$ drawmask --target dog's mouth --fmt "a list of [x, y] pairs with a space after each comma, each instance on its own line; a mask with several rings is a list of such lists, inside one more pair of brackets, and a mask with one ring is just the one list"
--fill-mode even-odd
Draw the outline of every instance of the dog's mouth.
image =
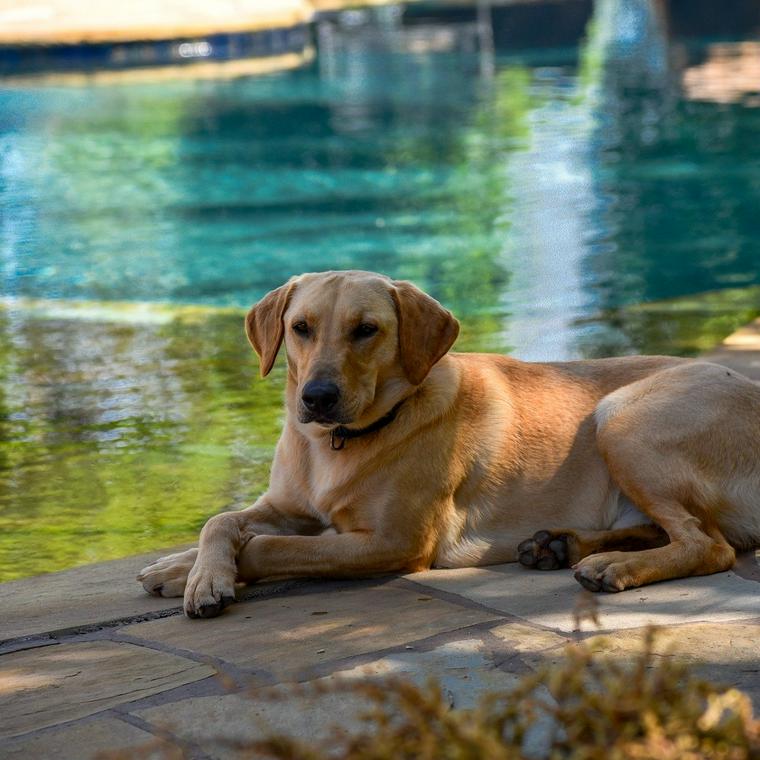
[[344, 425], [351, 424], [352, 419], [343, 415], [332, 415], [328, 416], [320, 415], [301, 409], [298, 416], [300, 422], [304, 424], [314, 423], [326, 429], [332, 428], [338, 425]]

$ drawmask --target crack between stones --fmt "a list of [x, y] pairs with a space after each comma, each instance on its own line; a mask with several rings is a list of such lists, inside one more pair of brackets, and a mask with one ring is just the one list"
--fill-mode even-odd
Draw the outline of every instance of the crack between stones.
[[121, 710], [119, 706], [106, 710], [102, 713], [128, 724], [143, 731], [156, 738], [181, 748], [184, 756], [191, 760], [211, 760], [210, 756], [205, 753], [201, 748], [191, 741], [181, 738], [168, 729], [154, 724], [128, 712]]
[[[183, 613], [183, 606], [177, 606], [108, 620], [56, 629], [35, 634], [8, 638], [0, 641], [0, 655], [22, 650], [31, 649], [56, 643], [62, 638], [95, 633], [102, 631], [175, 616]], [[276, 596], [284, 592], [299, 589], [314, 581], [310, 579], [290, 580], [251, 586], [241, 595], [239, 601], [243, 602]]]

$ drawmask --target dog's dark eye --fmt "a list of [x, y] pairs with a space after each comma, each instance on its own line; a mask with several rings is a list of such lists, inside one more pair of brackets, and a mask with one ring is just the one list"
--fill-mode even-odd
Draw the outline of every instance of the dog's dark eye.
[[309, 334], [309, 328], [306, 322], [300, 321], [293, 324], [292, 327], [293, 331], [300, 335], [304, 336]]
[[354, 338], [364, 338], [369, 337], [373, 335], [378, 331], [378, 327], [376, 325], [368, 323], [361, 323], [354, 331]]

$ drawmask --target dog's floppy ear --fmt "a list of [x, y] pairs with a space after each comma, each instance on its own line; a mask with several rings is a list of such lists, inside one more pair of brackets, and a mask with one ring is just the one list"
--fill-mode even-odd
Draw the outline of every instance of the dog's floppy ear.
[[270, 292], [252, 307], [245, 318], [245, 329], [247, 337], [260, 359], [260, 369], [262, 378], [268, 375], [273, 366], [284, 336], [284, 329], [283, 316], [292, 295], [296, 282], [292, 280], [284, 285]]
[[391, 287], [391, 293], [395, 303], [397, 312], [400, 358], [403, 369], [410, 383], [417, 386], [423, 381], [433, 366], [449, 349], [457, 338], [459, 331], [459, 324], [452, 314], [434, 299], [423, 292], [411, 283], [403, 281], [394, 281]]

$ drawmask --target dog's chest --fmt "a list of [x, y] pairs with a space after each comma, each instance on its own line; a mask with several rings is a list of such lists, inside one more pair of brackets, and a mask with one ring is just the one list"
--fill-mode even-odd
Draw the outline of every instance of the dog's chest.
[[[318, 459], [311, 469], [309, 480], [309, 489], [308, 500], [314, 510], [329, 522], [332, 515], [349, 507], [352, 502], [356, 502], [360, 489], [353, 474], [342, 463], [333, 461], [323, 462]], [[341, 452], [330, 452], [339, 455]]]

